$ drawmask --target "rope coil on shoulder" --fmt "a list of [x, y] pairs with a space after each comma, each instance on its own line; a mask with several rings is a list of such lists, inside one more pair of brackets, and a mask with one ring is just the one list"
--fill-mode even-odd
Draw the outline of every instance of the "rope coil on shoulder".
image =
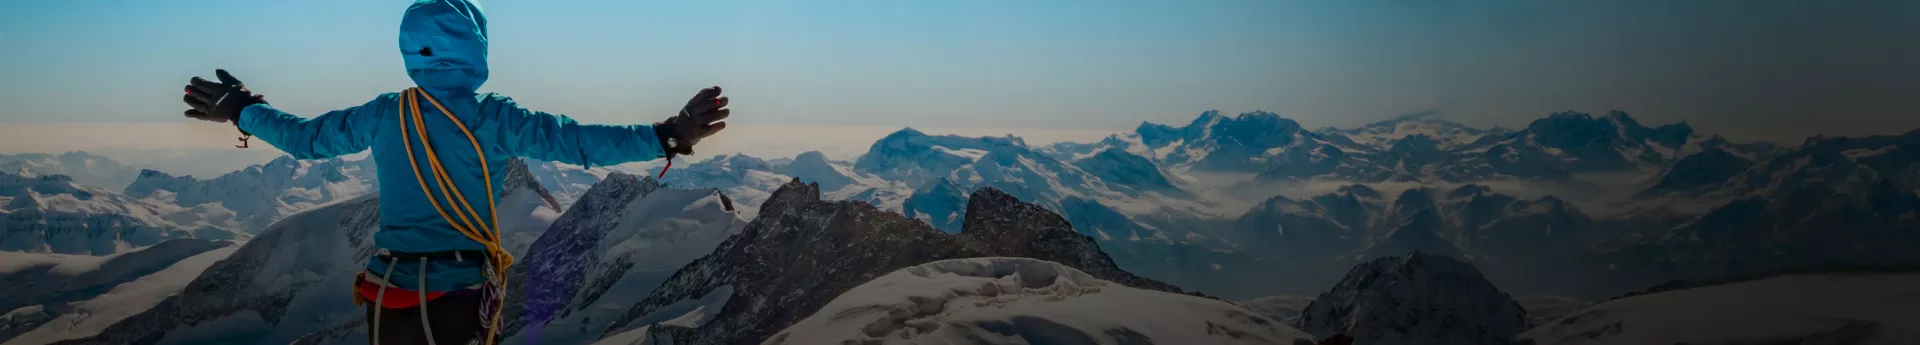
[[[463, 123], [428, 93], [416, 86], [403, 91], [400, 103], [400, 126], [401, 137], [406, 146], [406, 151], [417, 181], [429, 202], [450, 226], [468, 238], [485, 246], [489, 259], [487, 279], [495, 284], [489, 288], [506, 289], [508, 268], [513, 264], [513, 257], [501, 245], [494, 191], [485, 153], [472, 133]], [[419, 102], [421, 98], [425, 99], [457, 126], [469, 140], [479, 159], [487, 195], [488, 217], [482, 218], [474, 209], [448, 175], [428, 138]], [[420, 142], [441, 197], [447, 200], [448, 207], [443, 208], [428, 184], [420, 168], [408, 130], [409, 122], [420, 138]], [[482, 316], [488, 325], [486, 344], [493, 344], [500, 324], [500, 313], [503, 309], [504, 297], [496, 300], [491, 317]], [[423, 276], [420, 288], [423, 294], [425, 289]], [[450, 208], [453, 215], [448, 214]]]

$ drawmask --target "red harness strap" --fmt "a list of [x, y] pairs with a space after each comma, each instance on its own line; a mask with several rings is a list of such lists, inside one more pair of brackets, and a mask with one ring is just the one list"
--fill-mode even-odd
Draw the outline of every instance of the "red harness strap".
[[[393, 286], [387, 286], [385, 296], [378, 296], [382, 285], [359, 278], [356, 282], [356, 293], [363, 301], [373, 301], [379, 298], [381, 306], [388, 309], [404, 309], [417, 307], [422, 304], [416, 291]], [[447, 294], [446, 292], [426, 292], [428, 302]]]

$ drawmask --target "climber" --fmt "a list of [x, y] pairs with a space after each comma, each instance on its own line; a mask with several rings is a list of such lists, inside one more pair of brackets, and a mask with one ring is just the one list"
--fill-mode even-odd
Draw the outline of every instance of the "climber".
[[244, 141], [253, 136], [299, 159], [320, 159], [371, 150], [381, 188], [379, 228], [372, 236], [376, 252], [354, 283], [354, 303], [365, 306], [372, 344], [442, 344], [493, 343], [498, 327], [507, 269], [513, 260], [500, 246], [494, 202], [503, 190], [505, 167], [513, 156], [590, 166], [602, 166], [664, 158], [692, 154], [695, 144], [725, 128], [729, 101], [718, 86], [702, 89], [675, 114], [650, 125], [585, 125], [565, 116], [529, 110], [503, 95], [476, 92], [488, 77], [487, 21], [479, 6], [467, 0], [415, 0], [403, 14], [398, 42], [407, 73], [417, 87], [381, 95], [364, 104], [306, 119], [277, 109], [224, 70], [216, 70], [217, 82], [191, 77], [185, 97], [188, 118], [234, 124]]

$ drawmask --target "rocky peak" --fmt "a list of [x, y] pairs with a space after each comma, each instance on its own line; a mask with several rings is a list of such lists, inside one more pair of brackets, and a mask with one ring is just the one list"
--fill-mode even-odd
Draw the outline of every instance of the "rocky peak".
[[964, 227], [960, 234], [960, 238], [974, 240], [974, 245], [984, 245], [980, 252], [1002, 252], [1010, 255], [995, 255], [1025, 257], [1055, 262], [1080, 269], [1092, 275], [1133, 287], [1170, 292], [1181, 292], [1179, 288], [1160, 282], [1136, 276], [1118, 268], [1107, 254], [1101, 250], [1094, 238], [1075, 231], [1071, 224], [1062, 216], [1037, 205], [1023, 202], [994, 188], [981, 188], [969, 198]]
[[520, 190], [532, 192], [539, 196], [547, 205], [557, 212], [563, 210], [562, 206], [532, 174], [526, 162], [522, 159], [515, 158], [509, 161], [506, 171], [505, 184], [502, 193], [503, 200], [510, 193], [516, 193]]
[[[1534, 134], [1535, 140], [1549, 147], [1565, 148], [1580, 147], [1599, 142], [1604, 146], [1606, 142], [1616, 137], [1619, 130], [1618, 125], [1605, 119], [1597, 119], [1587, 113], [1575, 112], [1560, 112], [1543, 119], [1533, 121], [1528, 127], [1528, 131]], [[1618, 114], [1620, 118], [1625, 118], [1625, 114]]]
[[1472, 265], [1446, 257], [1420, 253], [1381, 258], [1353, 267], [1340, 282], [1314, 300], [1301, 314], [1296, 327], [1317, 337], [1325, 338], [1340, 334], [1352, 336], [1356, 345], [1379, 344], [1512, 344], [1514, 337], [1527, 328], [1526, 314], [1520, 305], [1485, 279]]
[[[1035, 205], [1021, 202], [1000, 191], [985, 187], [969, 198], [967, 218], [960, 235], [944, 233], [916, 220], [855, 201], [821, 201], [818, 186], [795, 180], [773, 192], [752, 222], [709, 254], [684, 267], [611, 326], [607, 334], [650, 325], [649, 337], [679, 344], [730, 344], [758, 342], [820, 309], [824, 304], [855, 286], [901, 268], [944, 259], [999, 256], [1025, 257], [1058, 262], [1105, 280], [1143, 289], [1179, 292], [1176, 288], [1122, 271], [1089, 238], [1073, 231], [1063, 218]], [[693, 326], [656, 324], [678, 314], [666, 308], [680, 301], [715, 300], [710, 293], [726, 293], [704, 323]]]
[[759, 217], [768, 217], [770, 212], [780, 212], [792, 208], [797, 204], [820, 201], [820, 190], [817, 183], [807, 183], [795, 178], [774, 191], [767, 199], [762, 206]]

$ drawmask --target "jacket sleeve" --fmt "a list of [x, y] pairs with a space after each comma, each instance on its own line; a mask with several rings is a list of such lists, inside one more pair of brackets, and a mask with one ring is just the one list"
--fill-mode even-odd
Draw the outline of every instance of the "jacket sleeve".
[[243, 109], [239, 121], [239, 128], [298, 159], [320, 159], [355, 153], [368, 149], [373, 142], [381, 112], [383, 100], [391, 97], [389, 93], [363, 105], [329, 112], [310, 119], [301, 117], [278, 110], [266, 104], [256, 104]]
[[499, 134], [504, 150], [515, 156], [587, 166], [606, 166], [657, 159], [664, 156], [664, 152], [652, 127], [648, 125], [597, 125], [581, 124], [566, 116], [531, 110], [522, 107], [508, 97], [494, 95], [486, 102], [499, 125]]

